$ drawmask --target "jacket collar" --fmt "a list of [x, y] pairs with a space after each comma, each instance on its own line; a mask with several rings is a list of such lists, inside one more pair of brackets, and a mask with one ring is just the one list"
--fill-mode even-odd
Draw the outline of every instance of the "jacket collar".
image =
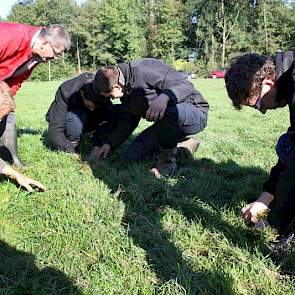
[[136, 70], [135, 68], [131, 66], [131, 62], [127, 62], [129, 63], [122, 63], [118, 64], [118, 66], [120, 69], [124, 77], [125, 81], [125, 87], [124, 85], [125, 91], [125, 96], [127, 96], [136, 88], [135, 83], [137, 75]]

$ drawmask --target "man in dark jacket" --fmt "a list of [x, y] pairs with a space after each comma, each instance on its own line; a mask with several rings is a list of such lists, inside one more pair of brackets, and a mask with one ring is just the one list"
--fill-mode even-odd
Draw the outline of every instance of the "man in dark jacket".
[[94, 138], [94, 145], [101, 145], [101, 138], [106, 129], [109, 128], [113, 110], [112, 102], [107, 98], [96, 95], [93, 90], [93, 82], [94, 74], [90, 73], [83, 73], [69, 80], [68, 80], [61, 84], [56, 93], [55, 98], [50, 107], [46, 115], [46, 119], [49, 123], [48, 130], [48, 144], [54, 149], [71, 153], [75, 153], [78, 148], [82, 134], [91, 131], [95, 131]]
[[256, 54], [247, 54], [233, 59], [227, 71], [225, 78], [228, 93], [233, 102], [234, 106], [238, 109], [243, 105], [254, 107], [259, 110], [264, 114], [268, 109], [274, 109], [280, 107], [289, 106], [290, 116], [290, 126], [287, 132], [281, 136], [277, 144], [276, 149], [279, 158], [277, 163], [272, 169], [269, 178], [263, 186], [263, 191], [256, 201], [246, 206], [242, 209], [242, 214], [243, 218], [252, 222], [258, 226], [263, 223], [257, 220], [257, 216], [267, 210], [269, 205], [271, 204], [268, 216], [268, 222], [272, 225], [277, 227], [284, 234], [280, 242], [274, 247], [274, 251], [279, 254], [289, 248], [295, 246], [295, 228], [294, 224], [295, 210], [295, 73], [294, 62], [295, 52], [290, 51], [285, 53], [279, 52], [274, 59], [270, 57]]
[[189, 135], [195, 134], [203, 130], [207, 123], [208, 104], [190, 82], [182, 77], [183, 76], [161, 60], [146, 58], [126, 63], [118, 64], [117, 66], [105, 67], [100, 68], [97, 72], [94, 81], [94, 89], [97, 94], [112, 98], [120, 98], [122, 105], [122, 112], [117, 127], [110, 134], [102, 146], [96, 148], [96, 156], [99, 158], [106, 158], [112, 148], [113, 150], [129, 137], [137, 126], [141, 118], [157, 122], [141, 134], [130, 147], [125, 154], [125, 159], [130, 160], [140, 160], [154, 152], [158, 152], [158, 160], [155, 166], [151, 171], [157, 178], [164, 174], [171, 175], [177, 167], [175, 159], [177, 143], [181, 141], [186, 141], [183, 145], [193, 152], [197, 146], [196, 142], [186, 138]]

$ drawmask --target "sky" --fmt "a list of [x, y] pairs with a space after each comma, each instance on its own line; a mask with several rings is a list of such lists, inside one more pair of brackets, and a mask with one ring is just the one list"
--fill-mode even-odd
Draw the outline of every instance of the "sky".
[[1, 4], [0, 5], [0, 16], [3, 18], [5, 18], [9, 13], [12, 5], [16, 3], [18, 1], [16, 0], [0, 0]]
[[[0, 15], [2, 18], [6, 18], [8, 15], [10, 11], [12, 5], [18, 2], [16, 1], [18, 0], [0, 0]], [[74, 0], [79, 4], [80, 4], [86, 0]]]

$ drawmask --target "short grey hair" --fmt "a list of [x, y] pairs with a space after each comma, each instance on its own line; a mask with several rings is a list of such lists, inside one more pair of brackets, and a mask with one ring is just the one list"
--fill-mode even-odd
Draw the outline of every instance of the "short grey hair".
[[39, 36], [40, 38], [44, 38], [49, 41], [52, 45], [54, 45], [58, 47], [64, 47], [64, 50], [67, 51], [70, 49], [71, 43], [70, 35], [64, 27], [63, 25], [59, 24], [51, 24], [46, 27], [42, 29]]

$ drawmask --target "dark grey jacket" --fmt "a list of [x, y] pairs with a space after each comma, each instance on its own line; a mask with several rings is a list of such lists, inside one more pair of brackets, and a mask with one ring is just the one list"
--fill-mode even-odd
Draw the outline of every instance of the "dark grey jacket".
[[92, 116], [96, 116], [98, 121], [102, 121], [107, 120], [108, 112], [112, 105], [111, 101], [103, 97], [99, 97], [94, 94], [92, 80], [93, 82], [94, 74], [86, 72], [66, 81], [60, 85], [55, 95], [55, 98], [50, 107], [46, 115], [46, 119], [49, 123], [48, 130], [48, 142], [50, 146], [56, 149], [72, 153], [76, 151], [70, 141], [65, 137], [65, 127], [67, 114], [69, 111], [85, 109], [87, 111], [83, 102], [83, 95], [88, 99], [93, 101], [97, 107], [91, 114]]

